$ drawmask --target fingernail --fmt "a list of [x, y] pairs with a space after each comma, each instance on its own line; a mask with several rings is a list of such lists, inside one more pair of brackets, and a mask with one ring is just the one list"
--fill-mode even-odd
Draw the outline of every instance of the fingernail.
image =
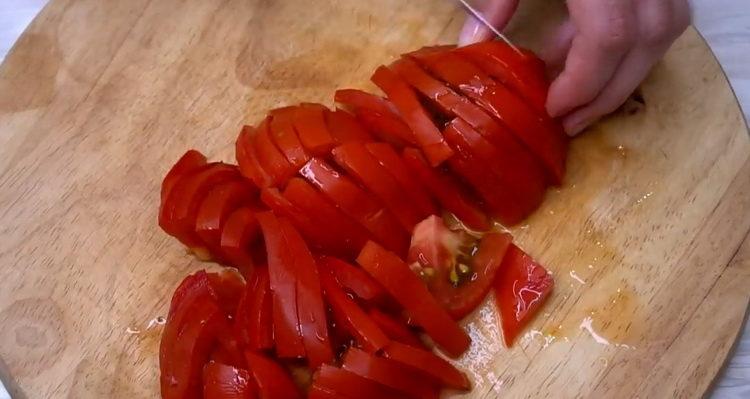
[[483, 36], [485, 35], [486, 27], [479, 21], [475, 18], [470, 16], [467, 19], [463, 27], [459, 36], [458, 43], [459, 46], [463, 46], [477, 42], [483, 40]]

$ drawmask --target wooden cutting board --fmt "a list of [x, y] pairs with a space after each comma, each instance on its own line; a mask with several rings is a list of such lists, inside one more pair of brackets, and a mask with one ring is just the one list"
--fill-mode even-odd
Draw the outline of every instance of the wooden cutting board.
[[[233, 140], [241, 124], [255, 122], [271, 107], [302, 101], [330, 102], [336, 87], [373, 87], [366, 81], [374, 67], [419, 46], [453, 41], [464, 17], [449, 1], [161, 0], [53, 0], [32, 24], [0, 68], [0, 375], [15, 398], [128, 398], [158, 396], [157, 347], [168, 300], [176, 284], [188, 273], [202, 267], [156, 225], [159, 180], [186, 148], [200, 148], [213, 159], [233, 160]], [[707, 390], [734, 342], [748, 305], [750, 272], [750, 142], [738, 105], [714, 57], [694, 30], [688, 30], [642, 86], [643, 107], [621, 111], [573, 142], [565, 186], [550, 192], [544, 205], [527, 223], [514, 229], [518, 242], [553, 272], [557, 283], [554, 295], [523, 339], [510, 350], [502, 347], [493, 306], [486, 305], [466, 322], [474, 344], [459, 362], [471, 375], [476, 389], [466, 397], [699, 397]], [[560, 16], [560, 2], [527, 1], [510, 34], [521, 43], [534, 43], [540, 26]]]

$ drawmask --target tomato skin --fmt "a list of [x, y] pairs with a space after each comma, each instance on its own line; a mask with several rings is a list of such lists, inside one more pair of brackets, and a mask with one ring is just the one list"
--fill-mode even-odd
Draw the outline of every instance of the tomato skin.
[[324, 115], [324, 107], [320, 106], [301, 106], [296, 109], [294, 124], [302, 144], [311, 156], [325, 155], [335, 146], [336, 142], [326, 126]]
[[404, 323], [384, 313], [376, 308], [372, 308], [368, 313], [370, 317], [389, 338], [394, 341], [421, 348], [425, 348], [424, 344], [416, 334]]
[[282, 230], [280, 221], [272, 212], [263, 212], [256, 215], [262, 231], [267, 251], [270, 287], [272, 292], [272, 314], [274, 337], [277, 357], [286, 358], [300, 358], [306, 356], [299, 324], [297, 300], [297, 288], [295, 282], [295, 274], [293, 270], [294, 261], [287, 249], [287, 243]]
[[452, 156], [453, 152], [444, 140], [438, 129], [420, 103], [416, 95], [407, 84], [400, 79], [397, 75], [384, 66], [379, 66], [371, 77], [372, 82], [382, 89], [388, 98], [397, 108], [403, 119], [413, 132], [417, 142], [432, 166], [436, 166]]
[[437, 387], [430, 383], [430, 378], [415, 370], [396, 361], [370, 354], [355, 348], [350, 348], [343, 357], [342, 368], [356, 374], [418, 399], [437, 399], [439, 391]]
[[403, 195], [396, 180], [372, 157], [363, 144], [359, 143], [348, 143], [333, 149], [332, 154], [337, 164], [355, 178], [372, 193], [376, 195], [398, 219], [404, 229], [409, 231], [425, 216], [411, 204], [403, 200]]
[[238, 136], [235, 143], [235, 151], [239, 169], [242, 175], [253, 182], [258, 188], [268, 187], [273, 184], [273, 179], [263, 168], [260, 164], [254, 142], [256, 131], [253, 127], [245, 125]]
[[364, 348], [369, 351], [376, 352], [389, 344], [390, 341], [383, 331], [376, 324], [359, 305], [350, 298], [346, 294], [330, 273], [323, 272], [320, 276], [321, 282], [326, 298], [333, 312], [334, 318], [338, 326], [344, 329], [346, 333], [354, 338], [359, 346]]
[[332, 362], [333, 356], [327, 327], [326, 306], [323, 299], [320, 281], [315, 260], [302, 237], [291, 224], [288, 220], [280, 219], [279, 223], [286, 241], [286, 250], [291, 254], [294, 264], [294, 275], [296, 282], [296, 297], [298, 313], [299, 325], [310, 369], [315, 369], [322, 364]]
[[441, 173], [430, 168], [424, 159], [418, 151], [413, 149], [404, 149], [402, 156], [404, 162], [417, 179], [419, 179], [445, 209], [452, 213], [465, 224], [472, 229], [480, 231], [486, 231], [490, 229], [490, 224], [483, 212], [475, 205], [475, 201], [470, 198], [459, 184], [448, 175]]
[[394, 297], [417, 323], [450, 356], [457, 357], [467, 349], [470, 343], [470, 339], [466, 333], [450, 316], [430, 293], [422, 281], [398, 256], [371, 241], [365, 245], [357, 259], [358, 263]]
[[253, 388], [250, 384], [250, 376], [247, 370], [241, 369], [227, 365], [214, 362], [208, 362], [203, 369], [203, 399], [253, 399], [257, 397]]
[[546, 270], [522, 250], [514, 245], [510, 245], [502, 263], [501, 270], [496, 278], [494, 288], [497, 305], [500, 311], [503, 336], [506, 346], [510, 347], [519, 333], [537, 313], [552, 291], [554, 284], [553, 280]]
[[296, 169], [287, 159], [281, 151], [277, 147], [271, 139], [270, 126], [270, 117], [267, 117], [258, 127], [252, 141], [252, 147], [257, 155], [258, 161], [262, 169], [270, 176], [273, 186], [281, 186], [295, 173]]
[[207, 163], [207, 159], [203, 154], [196, 150], [191, 149], [181, 156], [164, 177], [161, 186], [161, 201], [164, 202], [169, 195], [172, 189], [179, 179], [197, 169], [203, 166]]
[[289, 375], [279, 364], [263, 355], [246, 350], [245, 354], [250, 372], [258, 388], [260, 399], [301, 399], [302, 396]]
[[416, 369], [434, 379], [443, 386], [449, 388], [466, 391], [470, 389], [471, 385], [466, 375], [457, 369], [448, 362], [430, 351], [414, 347], [397, 342], [392, 342], [389, 346], [384, 349], [383, 353], [385, 357], [401, 363]]
[[297, 107], [286, 107], [270, 111], [271, 116], [270, 127], [270, 135], [276, 145], [283, 154], [287, 160], [294, 168], [298, 168], [308, 161], [310, 157], [298, 137], [293, 123]]
[[364, 271], [360, 268], [337, 258], [329, 256], [321, 256], [318, 260], [318, 265], [322, 273], [328, 273], [334, 277], [340, 286], [351, 292], [359, 298], [370, 303], [376, 303], [386, 300], [386, 293], [382, 286], [374, 280]]
[[222, 229], [229, 215], [236, 209], [253, 201], [256, 193], [255, 187], [250, 184], [244, 179], [238, 179], [238, 180], [225, 183], [217, 186], [211, 190], [203, 200], [197, 212], [195, 223], [195, 232], [207, 246], [210, 252], [216, 257], [222, 258], [222, 254], [220, 249]]
[[314, 388], [337, 393], [349, 398], [366, 399], [409, 399], [409, 396], [371, 380], [346, 370], [327, 365], [323, 365], [317, 372], [314, 378], [313, 386]]
[[239, 301], [234, 318], [234, 333], [242, 346], [253, 351], [267, 350], [273, 348], [272, 303], [272, 295], [269, 284], [269, 276], [267, 267], [263, 266], [255, 268], [249, 278], [248, 283]]
[[223, 257], [231, 264], [238, 268], [243, 275], [247, 278], [252, 270], [254, 262], [250, 250], [251, 245], [260, 237], [260, 229], [255, 216], [256, 211], [249, 207], [240, 207], [230, 214], [227, 218], [221, 231], [220, 244], [220, 249]]
[[565, 161], [567, 154], [567, 138], [556, 123], [547, 117], [537, 115], [528, 105], [504, 86], [496, 82], [472, 64], [453, 52], [444, 52], [415, 57], [417, 62], [476, 102], [489, 113], [511, 129], [518, 139], [524, 143], [543, 163], [552, 182], [558, 185], [562, 180], [565, 169]]
[[324, 115], [327, 128], [337, 143], [341, 144], [349, 142], [369, 142], [374, 141], [372, 137], [356, 118], [347, 111], [340, 109], [334, 111], [324, 110]]
[[300, 173], [308, 182], [317, 187], [345, 213], [365, 227], [379, 241], [390, 249], [400, 253], [405, 253], [408, 246], [408, 235], [391, 213], [385, 209], [365, 191], [361, 189], [346, 176], [338, 172], [321, 159], [314, 158], [300, 169]]

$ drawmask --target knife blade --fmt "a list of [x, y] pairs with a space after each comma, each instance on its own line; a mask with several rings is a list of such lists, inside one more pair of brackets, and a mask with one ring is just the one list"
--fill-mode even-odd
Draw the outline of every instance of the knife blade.
[[494, 34], [503, 41], [520, 54], [522, 54], [520, 50], [501, 32], [488, 21], [481, 12], [480, 12], [466, 0], [456, 0], [464, 10], [475, 18], [488, 28]]

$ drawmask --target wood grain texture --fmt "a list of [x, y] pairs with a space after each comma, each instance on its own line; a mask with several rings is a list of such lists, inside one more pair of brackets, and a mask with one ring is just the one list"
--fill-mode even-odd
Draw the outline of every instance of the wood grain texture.
[[[159, 316], [164, 316], [171, 291], [184, 275], [200, 266], [178, 244], [159, 231], [155, 222], [160, 177], [186, 148], [198, 147], [215, 159], [232, 160], [233, 139], [242, 123], [254, 122], [270, 107], [303, 100], [329, 103], [335, 87], [372, 87], [366, 80], [373, 68], [402, 52], [424, 45], [452, 41], [461, 23], [460, 13], [445, 1], [303, 1], [53, 0], [33, 23], [0, 68], [0, 256], [0, 373], [14, 397], [152, 397], [157, 395]], [[460, 362], [473, 376], [475, 389], [468, 397], [700, 397], [716, 375], [744, 319], [750, 281], [749, 244], [740, 247], [750, 228], [750, 144], [740, 111], [721, 71], [702, 40], [691, 30], [684, 35], [643, 85], [645, 109], [618, 113], [573, 143], [566, 182], [525, 225], [514, 229], [519, 242], [554, 272], [558, 289], [527, 335], [512, 350], [502, 348], [493, 308], [488, 303], [466, 322], [475, 342]], [[557, 18], [560, 10], [542, 2], [526, 2], [511, 36], [533, 45], [538, 18]]]

